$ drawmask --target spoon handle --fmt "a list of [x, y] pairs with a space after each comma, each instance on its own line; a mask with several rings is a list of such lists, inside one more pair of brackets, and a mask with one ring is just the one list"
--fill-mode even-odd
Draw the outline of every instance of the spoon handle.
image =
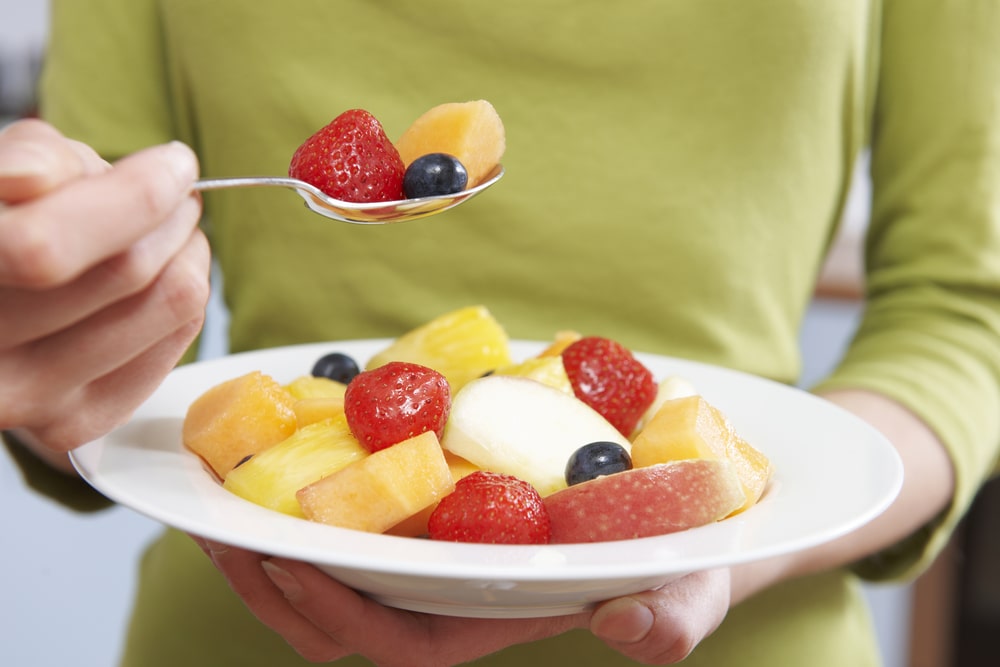
[[275, 186], [297, 188], [301, 186], [301, 182], [291, 178], [275, 177], [238, 177], [234, 178], [220, 178], [202, 179], [195, 182], [191, 189], [198, 191], [213, 190], [228, 188], [255, 187], [260, 186]]

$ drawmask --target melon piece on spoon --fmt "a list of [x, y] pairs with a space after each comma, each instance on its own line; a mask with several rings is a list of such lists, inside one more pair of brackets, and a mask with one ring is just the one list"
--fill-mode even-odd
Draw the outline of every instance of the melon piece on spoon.
[[446, 103], [435, 106], [416, 119], [395, 144], [406, 167], [418, 158], [431, 153], [447, 153], [457, 158], [466, 169], [468, 176], [467, 187], [471, 188], [483, 182], [500, 162], [505, 150], [505, 128], [495, 108], [486, 100]]

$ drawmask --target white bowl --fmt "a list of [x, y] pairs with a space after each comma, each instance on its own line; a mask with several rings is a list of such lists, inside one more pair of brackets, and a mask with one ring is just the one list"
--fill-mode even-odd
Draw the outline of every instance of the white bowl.
[[[902, 482], [902, 466], [894, 449], [877, 431], [852, 415], [806, 392], [761, 378], [700, 363], [641, 353], [637, 354], [659, 380], [672, 375], [684, 377], [728, 416], [739, 433], [769, 457], [775, 469], [774, 480], [759, 504], [744, 513], [712, 525], [663, 536], [607, 543], [531, 546], [465, 544], [371, 534], [313, 523], [261, 508], [226, 491], [207, 473], [199, 459], [181, 446], [181, 425], [189, 404], [212, 385], [257, 369], [284, 383], [309, 372], [315, 360], [327, 352], [342, 351], [363, 362], [388, 344], [388, 340], [331, 342], [255, 351], [185, 366], [174, 371], [126, 425], [72, 453], [74, 464], [88, 482], [112, 499], [162, 523], [224, 543], [314, 563], [330, 575], [388, 605], [422, 612], [471, 617], [531, 617], [575, 613], [598, 601], [656, 587], [689, 572], [742, 563], [811, 547], [857, 528], [883, 511], [897, 494]], [[511, 347], [514, 358], [527, 358], [544, 344], [513, 340]]]

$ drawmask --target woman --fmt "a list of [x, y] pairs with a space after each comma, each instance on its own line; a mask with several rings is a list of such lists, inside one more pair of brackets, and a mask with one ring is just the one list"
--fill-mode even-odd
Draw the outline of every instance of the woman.
[[[856, 533], [811, 550], [746, 566], [694, 574], [662, 589], [607, 602], [592, 613], [552, 619], [494, 621], [426, 616], [380, 607], [300, 563], [271, 558], [168, 531], [148, 553], [124, 665], [299, 664], [303, 659], [341, 664], [551, 664], [832, 665], [877, 663], [877, 653], [857, 584], [859, 575], [881, 579], [913, 576], [929, 563], [994, 465], [1000, 434], [1000, 252], [998, 62], [1000, 3], [875, 2], [765, 2], [553, 3], [341, 2], [266, 3], [106, 0], [89, 3], [55, 2], [52, 45], [42, 93], [42, 111], [57, 127], [111, 159], [177, 138], [194, 147], [206, 176], [282, 173], [295, 146], [344, 108], [367, 107], [395, 137], [421, 112], [439, 102], [484, 98], [496, 105], [508, 129], [504, 185], [446, 216], [397, 227], [363, 230], [323, 222], [276, 192], [221, 192], [206, 196], [204, 225], [226, 279], [233, 351], [323, 339], [392, 336], [454, 307], [484, 302], [518, 338], [545, 338], [565, 328], [617, 338], [631, 348], [708, 361], [791, 382], [798, 373], [797, 331], [860, 152], [871, 146], [874, 196], [868, 248], [868, 301], [859, 332], [838, 369], [815, 390], [883, 430], [903, 458], [907, 481], [892, 508]], [[109, 425], [68, 427], [51, 417], [15, 420], [5, 415], [4, 428], [15, 426], [42, 451], [66, 450]], [[122, 418], [131, 405], [110, 396], [94, 403]]]

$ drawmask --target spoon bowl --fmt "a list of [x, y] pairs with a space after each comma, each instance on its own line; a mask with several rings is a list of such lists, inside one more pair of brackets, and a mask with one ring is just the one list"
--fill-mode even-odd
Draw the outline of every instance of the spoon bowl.
[[484, 181], [474, 187], [451, 194], [393, 201], [361, 203], [338, 200], [329, 196], [316, 187], [302, 180], [286, 177], [250, 177], [203, 179], [196, 182], [192, 188], [197, 191], [205, 191], [230, 188], [259, 187], [283, 187], [295, 190], [304, 200], [307, 207], [316, 213], [331, 219], [354, 224], [375, 225], [403, 222], [437, 214], [461, 204], [495, 184], [505, 174], [502, 165], [497, 165]]

